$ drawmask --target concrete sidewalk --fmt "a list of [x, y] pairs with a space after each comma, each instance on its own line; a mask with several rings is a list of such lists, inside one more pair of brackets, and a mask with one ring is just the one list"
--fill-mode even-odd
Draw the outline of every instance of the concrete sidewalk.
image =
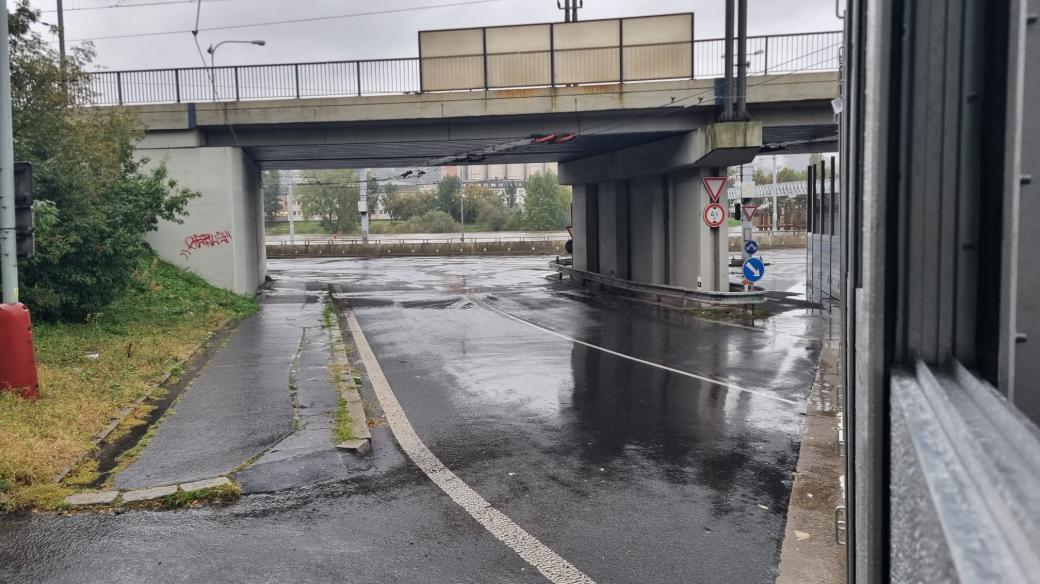
[[114, 479], [118, 489], [138, 489], [228, 475], [250, 462], [273, 463], [321, 452], [340, 460], [330, 437], [335, 418], [336, 396], [329, 374], [329, 333], [323, 328], [321, 292], [307, 291], [301, 283], [282, 282], [262, 300], [262, 311], [242, 323], [161, 421], [159, 428], [136, 461]]

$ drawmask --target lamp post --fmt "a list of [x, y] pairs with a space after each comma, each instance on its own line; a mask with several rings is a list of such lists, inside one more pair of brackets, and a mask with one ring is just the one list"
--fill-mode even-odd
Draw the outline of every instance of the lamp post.
[[259, 46], [266, 46], [266, 40], [226, 40], [213, 44], [207, 48], [207, 52], [210, 56], [210, 74], [213, 93], [213, 101], [217, 101], [217, 93], [215, 79], [215, 56], [216, 52], [222, 45], [229, 44], [247, 44]]

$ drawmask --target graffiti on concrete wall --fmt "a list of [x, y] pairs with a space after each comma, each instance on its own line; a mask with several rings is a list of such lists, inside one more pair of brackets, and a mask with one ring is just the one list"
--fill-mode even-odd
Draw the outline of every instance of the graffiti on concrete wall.
[[229, 230], [219, 230], [212, 233], [196, 233], [186, 237], [184, 242], [185, 248], [180, 251], [180, 255], [189, 260], [193, 251], [201, 249], [214, 247], [231, 244], [232, 238], [231, 234]]

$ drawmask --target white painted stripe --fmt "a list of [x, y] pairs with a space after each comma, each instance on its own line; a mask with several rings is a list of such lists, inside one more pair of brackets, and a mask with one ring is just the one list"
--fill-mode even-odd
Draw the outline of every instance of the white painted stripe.
[[662, 364], [656, 363], [625, 354], [583, 341], [554, 330], [532, 322], [490, 305], [476, 298], [471, 298], [475, 304], [509, 319], [574, 343], [642, 364], [671, 372], [680, 375], [718, 385], [733, 391], [742, 392], [789, 404], [800, 405], [799, 401], [784, 398], [762, 391], [745, 388], [727, 381], [704, 376], [670, 367]]
[[546, 546], [494, 507], [443, 464], [421, 440], [413, 428], [384, 375], [352, 310], [347, 308], [347, 321], [377, 397], [381, 405], [391, 430], [404, 451], [430, 479], [493, 535], [512, 549], [522, 558], [552, 582], [559, 584], [594, 584], [593, 580]]

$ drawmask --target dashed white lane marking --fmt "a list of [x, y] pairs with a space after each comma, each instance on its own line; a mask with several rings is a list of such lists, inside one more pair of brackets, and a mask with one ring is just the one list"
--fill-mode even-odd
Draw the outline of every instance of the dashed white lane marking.
[[372, 385], [392, 432], [404, 451], [423, 472], [454, 501], [463, 508], [486, 529], [552, 582], [559, 584], [594, 584], [593, 580], [546, 546], [494, 507], [443, 464], [418, 437], [383, 373], [352, 310], [347, 308], [348, 325], [368, 373]]
[[489, 305], [482, 301], [475, 298], [470, 298], [475, 304], [502, 316], [549, 334], [568, 341], [642, 364], [671, 372], [680, 375], [718, 385], [733, 391], [742, 392], [785, 403], [799, 405], [799, 401], [784, 398], [762, 391], [745, 388], [727, 381], [716, 379], [677, 369], [628, 355], [586, 342], [524, 319], [496, 307]]

